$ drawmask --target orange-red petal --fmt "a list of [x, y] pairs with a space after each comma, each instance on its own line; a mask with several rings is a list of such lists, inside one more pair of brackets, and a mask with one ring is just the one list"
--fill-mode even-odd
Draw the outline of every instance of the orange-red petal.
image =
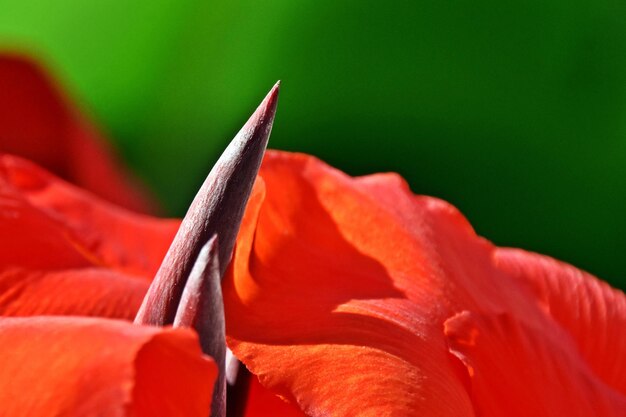
[[569, 416], [574, 417], [617, 417], [626, 415], [626, 398], [598, 378], [582, 358], [565, 333], [557, 331], [551, 333], [529, 326], [506, 314], [492, 316], [478, 315], [465, 311], [454, 316], [445, 323], [445, 331], [452, 353], [465, 364], [470, 381], [471, 391], [477, 415], [485, 417]]
[[54, 83], [37, 64], [25, 57], [13, 54], [1, 54], [0, 59], [0, 147], [0, 152], [16, 154], [34, 161], [70, 181], [95, 193], [112, 202], [131, 209], [141, 211], [152, 211], [155, 205], [146, 193], [114, 157], [106, 142], [86, 117], [79, 112], [56, 87]]
[[57, 178], [30, 162], [14, 156], [4, 155], [0, 157], [0, 229], [0, 245], [3, 249], [0, 254], [0, 265], [51, 269], [93, 265], [110, 268], [128, 273], [151, 278], [158, 267], [178, 227], [178, 220], [162, 220], [130, 212], [106, 202], [95, 196]]
[[104, 268], [86, 267], [66, 270], [37, 270], [17, 268], [4, 268], [0, 270], [0, 316], [70, 315], [106, 317], [132, 320], [140, 306], [149, 284], [147, 280]]
[[[412, 236], [379, 202], [361, 191], [355, 181], [310, 157], [272, 152], [268, 154], [261, 171], [263, 182], [259, 182], [251, 198], [238, 243], [231, 278], [224, 286], [228, 343], [233, 351], [266, 387], [298, 406], [308, 415], [364, 416], [413, 415], [418, 412], [434, 416], [472, 416], [472, 406], [464, 386], [456, 376], [458, 371], [449, 359], [442, 334], [445, 309], [438, 300], [439, 293], [434, 284], [439, 277], [427, 270], [436, 266], [430, 262], [419, 262], [425, 256], [411, 240]], [[423, 302], [412, 302], [412, 297], [423, 298]], [[423, 289], [411, 285], [422, 281]]]
[[531, 288], [542, 308], [563, 328], [571, 335], [584, 359], [599, 377], [626, 396], [626, 294], [599, 280], [595, 277], [572, 266], [548, 257], [516, 249], [499, 248], [496, 253], [499, 267]]
[[[269, 151], [243, 222], [231, 270], [224, 286], [228, 345], [266, 387], [312, 416], [413, 416], [472, 416], [476, 414], [471, 381], [464, 366], [449, 352], [443, 323], [464, 310], [490, 318], [507, 314], [541, 338], [545, 334], [565, 334], [559, 341], [568, 344], [568, 336], [538, 303], [534, 289], [500, 266], [494, 245], [477, 236], [462, 215], [449, 204], [433, 198], [413, 195], [400, 177], [389, 173], [353, 179], [311, 157]], [[569, 401], [588, 401], [583, 396]], [[512, 372], [520, 364], [511, 364]]]
[[195, 333], [185, 329], [167, 329], [137, 326], [122, 321], [69, 317], [37, 317], [33, 318], [0, 318], [0, 344], [2, 351], [0, 358], [0, 402], [3, 416], [117, 416], [150, 417], [155, 416], [206, 417], [210, 406], [212, 385], [216, 375], [216, 367], [212, 360], [202, 354]]
[[159, 265], [180, 223], [176, 220], [163, 220], [128, 212], [57, 178], [30, 162], [14, 156], [0, 155], [0, 277], [0, 315], [20, 316], [41, 314], [52, 315], [84, 315], [131, 319], [135, 316], [152, 277]]
[[288, 403], [261, 385], [255, 376], [251, 376], [249, 389], [245, 409], [244, 417], [265, 417], [269, 416], [276, 417], [303, 417], [306, 415], [297, 407]]

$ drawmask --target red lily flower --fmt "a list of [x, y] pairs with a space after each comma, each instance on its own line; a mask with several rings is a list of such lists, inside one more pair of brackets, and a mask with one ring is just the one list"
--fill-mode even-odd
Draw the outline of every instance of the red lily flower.
[[[462, 215], [447, 203], [433, 198], [413, 195], [400, 177], [387, 173], [353, 179], [307, 155], [268, 152], [246, 209], [233, 257], [222, 286], [228, 345], [252, 373], [245, 414], [283, 416], [413, 416], [626, 416], [626, 296], [584, 272], [549, 258], [519, 250], [498, 248], [476, 235]], [[242, 204], [233, 190], [248, 190], [271, 128], [275, 95], [270, 94], [240, 138], [238, 166], [217, 163], [173, 240], [179, 222], [154, 219], [117, 208], [52, 176], [29, 162], [5, 155], [0, 160], [0, 237], [4, 250], [0, 254], [0, 315], [89, 315], [133, 319], [143, 300], [137, 323], [163, 325], [172, 323], [195, 328], [205, 351], [224, 334], [202, 332], [221, 327], [218, 279], [229, 260], [232, 241], [221, 237], [233, 232], [238, 223]], [[224, 375], [224, 361], [216, 352], [217, 368], [201, 353], [191, 330], [152, 327], [99, 318], [58, 317], [0, 318], [0, 392], [13, 387], [0, 401], [12, 416], [29, 409], [32, 415], [152, 415], [184, 415], [207, 415], [216, 368]], [[201, 294], [212, 294], [213, 304], [207, 304]], [[220, 244], [210, 238], [218, 232]]]

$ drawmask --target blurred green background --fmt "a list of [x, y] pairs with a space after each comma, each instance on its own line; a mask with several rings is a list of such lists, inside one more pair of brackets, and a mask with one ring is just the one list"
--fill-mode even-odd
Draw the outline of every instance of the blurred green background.
[[442, 197], [461, 209], [480, 233], [500, 245], [517, 246], [553, 255], [590, 271], [626, 289], [626, 1], [598, 0], [347, 1], [335, 0], [298, 1], [96, 0], [92, 1], [0, 0], [0, 45], [34, 52], [61, 78], [70, 91], [84, 103], [116, 143], [126, 161], [153, 188], [171, 214], [181, 215], [217, 156], [277, 79], [282, 79], [281, 99], [270, 147], [311, 153], [352, 174], [396, 170], [408, 179], [414, 192]]

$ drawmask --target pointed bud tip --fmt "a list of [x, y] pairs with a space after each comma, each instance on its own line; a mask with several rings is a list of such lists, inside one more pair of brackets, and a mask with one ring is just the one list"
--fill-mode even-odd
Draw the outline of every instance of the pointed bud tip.
[[[197, 261], [208, 263], [215, 252], [218, 259], [219, 275], [223, 276], [230, 262], [237, 235], [249, 196], [258, 173], [271, 131], [277, 106], [280, 82], [277, 82], [225, 150], [211, 171], [192, 203], [157, 273], [137, 315], [136, 322], [143, 324], [163, 325], [170, 324], [174, 321], [186, 283]], [[219, 243], [212, 238], [214, 234], [219, 234]]]
[[247, 136], [244, 142], [249, 144], [254, 143], [261, 146], [258, 149], [261, 154], [265, 151], [273, 123], [276, 111], [280, 86], [279, 80], [271, 89], [245, 124], [243, 129], [239, 132], [238, 136], [243, 132], [251, 133], [251, 136]]
[[272, 119], [275, 113], [278, 99], [280, 87], [280, 79], [272, 88], [266, 96], [260, 106], [259, 106], [263, 113], [265, 117], [264, 118]]
[[219, 238], [217, 233], [214, 233], [210, 239], [203, 246], [200, 252], [203, 256], [206, 256], [207, 261], [211, 261], [215, 256], [215, 259], [217, 259], [217, 254]]
[[[221, 279], [219, 270], [218, 247], [218, 241], [217, 234], [214, 234], [210, 240], [204, 244], [197, 257], [185, 284], [174, 320], [174, 327], [193, 327], [204, 319], [205, 309], [211, 310], [219, 307], [220, 313], [211, 312], [209, 316], [213, 320], [220, 319], [223, 323], [223, 311], [221, 293], [219, 287]], [[206, 329], [197, 329], [202, 340], [203, 332], [215, 330], [210, 327]]]

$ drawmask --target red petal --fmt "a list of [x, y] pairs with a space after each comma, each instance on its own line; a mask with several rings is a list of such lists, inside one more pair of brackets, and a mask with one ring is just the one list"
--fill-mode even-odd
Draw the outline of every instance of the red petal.
[[[268, 154], [261, 171], [265, 186], [257, 184], [243, 222], [230, 278], [223, 284], [229, 347], [268, 388], [299, 406], [308, 415], [363, 416], [408, 415], [458, 416], [473, 415], [470, 399], [455, 367], [449, 359], [442, 332], [447, 299], [440, 296], [446, 291], [441, 266], [435, 264], [427, 248], [380, 199], [373, 198], [361, 188], [361, 184], [309, 157], [272, 152]], [[415, 205], [407, 191], [400, 191], [413, 212], [431, 210]], [[459, 221], [462, 236], [470, 230], [466, 224]], [[456, 241], [462, 249], [475, 250]]]
[[0, 151], [20, 155], [32, 160], [70, 181], [95, 193], [117, 204], [139, 211], [152, 211], [154, 204], [137, 184], [130, 184], [130, 176], [115, 159], [103, 139], [86, 118], [80, 115], [55, 87], [53, 83], [35, 63], [16, 55], [0, 55], [0, 147]]
[[13, 268], [8, 268], [0, 271], [0, 316], [68, 315], [93, 316], [125, 319], [130, 320], [134, 317], [142, 301], [149, 284], [147, 280], [127, 275], [104, 268], [86, 268], [54, 271], [44, 270], [29, 270]]
[[467, 368], [477, 415], [488, 417], [506, 416], [511, 417], [542, 417], [561, 416], [590, 417], [601, 416], [605, 417], [626, 415], [626, 398], [601, 381], [580, 357], [575, 347], [569, 341], [564, 333], [548, 333], [521, 323], [508, 315], [491, 316], [479, 315], [463, 312], [448, 320], [445, 325], [445, 332], [449, 340], [451, 352], [461, 360]]
[[147, 288], [149, 280], [157, 269], [177, 229], [178, 221], [161, 220], [131, 213], [103, 201], [54, 177], [31, 163], [16, 157], [4, 155], [0, 157], [0, 273], [0, 315], [92, 315], [130, 319], [134, 317]]
[[91, 265], [105, 266], [133, 274], [151, 277], [157, 269], [177, 229], [179, 222], [157, 219], [132, 213], [105, 202], [96, 197], [58, 179], [31, 163], [16, 157], [4, 155], [0, 159], [0, 228], [4, 229], [0, 236], [0, 246], [5, 248], [0, 255], [0, 265], [9, 265], [39, 268], [54, 268]]
[[256, 377], [252, 376], [251, 379], [244, 417], [265, 417], [269, 416], [276, 417], [303, 417], [306, 415], [296, 407], [286, 402], [262, 386]]
[[568, 331], [574, 339], [581, 354], [597, 375], [607, 383], [626, 395], [626, 297], [623, 292], [612, 288], [594, 277], [569, 265], [544, 256], [514, 249], [498, 249], [497, 258], [500, 268], [531, 287], [544, 309], [557, 323]]
[[[228, 345], [267, 388], [299, 406], [309, 416], [377, 416], [396, 415], [471, 416], [475, 413], [466, 370], [450, 355], [443, 330], [445, 321], [465, 309], [493, 318], [505, 313], [542, 335], [563, 332], [537, 303], [536, 296], [526, 283], [512, 277], [496, 263], [494, 245], [478, 237], [463, 216], [449, 204], [432, 198], [413, 195], [399, 176], [385, 174], [353, 179], [308, 156], [269, 152], [260, 173], [264, 181], [258, 183], [243, 221], [232, 268], [224, 286]], [[557, 341], [568, 345], [567, 335]], [[583, 396], [570, 401], [589, 401]]]
[[0, 358], [0, 400], [2, 415], [11, 416], [121, 416], [148, 417], [155, 416], [206, 417], [209, 409], [212, 385], [216, 375], [216, 365], [207, 357], [202, 355], [195, 334], [182, 328], [176, 330], [137, 326], [128, 323], [102, 319], [37, 317], [25, 319], [0, 319], [0, 344], [2, 351]]

